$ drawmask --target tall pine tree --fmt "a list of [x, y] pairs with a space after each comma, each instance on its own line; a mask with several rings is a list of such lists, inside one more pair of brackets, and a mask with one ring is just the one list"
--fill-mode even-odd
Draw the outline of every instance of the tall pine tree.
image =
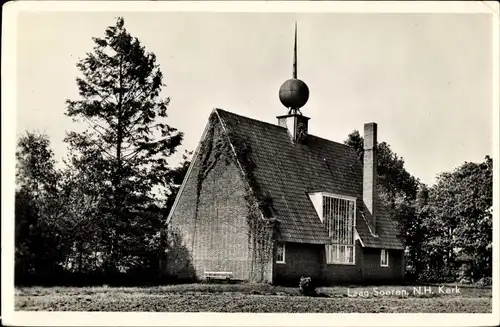
[[67, 100], [67, 115], [77, 121], [86, 122], [90, 128], [81, 133], [73, 132], [68, 133], [66, 139], [70, 146], [72, 156], [70, 160], [71, 166], [81, 172], [80, 179], [99, 185], [95, 188], [100, 193], [99, 216], [102, 221], [103, 255], [107, 270], [128, 269], [146, 264], [149, 254], [157, 252], [154, 244], [164, 216], [159, 208], [161, 193], [158, 189], [168, 189], [175, 173], [167, 164], [166, 158], [173, 154], [182, 141], [184, 135], [166, 123], [167, 109], [170, 99], [160, 95], [163, 85], [163, 76], [154, 54], [147, 52], [138, 39], [131, 36], [124, 26], [124, 18], [117, 18], [116, 25], [107, 27], [103, 38], [93, 37], [95, 45], [93, 53], [89, 53], [76, 65], [82, 75], [76, 79], [81, 98], [77, 100]]

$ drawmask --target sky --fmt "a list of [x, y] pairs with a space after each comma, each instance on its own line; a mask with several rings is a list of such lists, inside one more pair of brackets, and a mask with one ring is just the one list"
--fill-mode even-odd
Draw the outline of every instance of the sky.
[[[378, 140], [387, 142], [398, 155], [404, 158], [406, 169], [424, 183], [433, 184], [438, 173], [452, 170], [467, 161], [480, 162], [487, 155], [493, 156], [492, 66], [491, 17], [482, 14], [273, 13], [148, 12], [23, 12], [18, 15], [16, 120], [17, 136], [27, 130], [43, 132], [49, 135], [56, 160], [60, 161], [66, 153], [66, 145], [63, 141], [66, 132], [85, 128], [64, 115], [66, 111], [65, 99], [79, 99], [75, 78], [80, 75], [75, 64], [93, 49], [92, 37], [102, 37], [106, 27], [115, 23], [115, 17], [124, 16], [126, 29], [141, 41], [147, 51], [155, 53], [167, 85], [162, 94], [172, 99], [168, 110], [169, 124], [186, 134], [179, 152], [195, 149], [213, 108], [219, 108], [271, 123], [277, 123], [276, 117], [287, 112], [277, 97], [280, 85], [292, 76], [294, 22], [298, 23], [298, 77], [308, 84], [310, 91], [309, 101], [300, 111], [309, 118], [309, 133], [341, 143], [355, 129], [362, 131], [364, 122], [378, 123]], [[168, 159], [173, 166], [180, 162], [180, 154]]]

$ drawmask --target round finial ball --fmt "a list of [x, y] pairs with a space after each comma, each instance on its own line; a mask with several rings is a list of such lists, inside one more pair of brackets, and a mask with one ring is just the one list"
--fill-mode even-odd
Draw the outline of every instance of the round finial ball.
[[309, 89], [307, 85], [301, 80], [297, 79], [289, 79], [283, 83], [279, 91], [279, 97], [281, 102], [285, 107], [289, 108], [293, 108], [297, 109], [305, 105], [308, 100], [309, 96]]

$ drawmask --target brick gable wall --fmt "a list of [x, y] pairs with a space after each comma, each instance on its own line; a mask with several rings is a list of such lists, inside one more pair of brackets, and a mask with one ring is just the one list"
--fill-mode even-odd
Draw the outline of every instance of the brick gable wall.
[[[249, 246], [247, 217], [248, 211], [246, 202], [244, 198], [246, 191], [239, 169], [233, 161], [226, 162], [223, 158], [218, 158], [215, 164], [203, 181], [199, 201], [197, 218], [196, 214], [197, 182], [201, 166], [201, 157], [199, 154], [192, 167], [171, 217], [171, 225], [180, 231], [185, 246], [189, 253], [197, 278], [202, 278], [205, 271], [222, 271], [233, 272], [235, 279], [249, 280], [250, 274], [251, 262]], [[214, 126], [213, 143], [214, 148], [221, 138], [225, 139], [220, 124]], [[214, 159], [214, 151], [212, 151], [209, 161]]]

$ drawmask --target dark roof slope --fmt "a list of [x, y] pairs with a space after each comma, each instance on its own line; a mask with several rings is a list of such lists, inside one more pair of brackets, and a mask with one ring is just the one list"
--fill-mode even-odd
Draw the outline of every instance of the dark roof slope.
[[357, 197], [356, 229], [364, 246], [385, 248], [402, 249], [401, 243], [397, 237], [397, 230], [395, 225], [384, 212], [377, 216], [379, 237], [374, 237], [371, 233], [362, 213], [363, 208], [362, 193], [362, 165], [354, 148], [311, 135], [301, 144], [295, 144], [291, 141], [286, 128], [231, 113], [220, 109], [215, 110], [232, 142], [235, 138], [244, 139], [247, 145], [251, 147], [251, 155], [255, 166], [253, 170], [254, 177], [262, 192], [271, 198], [275, 218], [279, 220], [280, 237], [283, 241], [290, 242], [324, 244], [330, 242], [326, 231], [307, 193], [316, 191], [327, 192]]

